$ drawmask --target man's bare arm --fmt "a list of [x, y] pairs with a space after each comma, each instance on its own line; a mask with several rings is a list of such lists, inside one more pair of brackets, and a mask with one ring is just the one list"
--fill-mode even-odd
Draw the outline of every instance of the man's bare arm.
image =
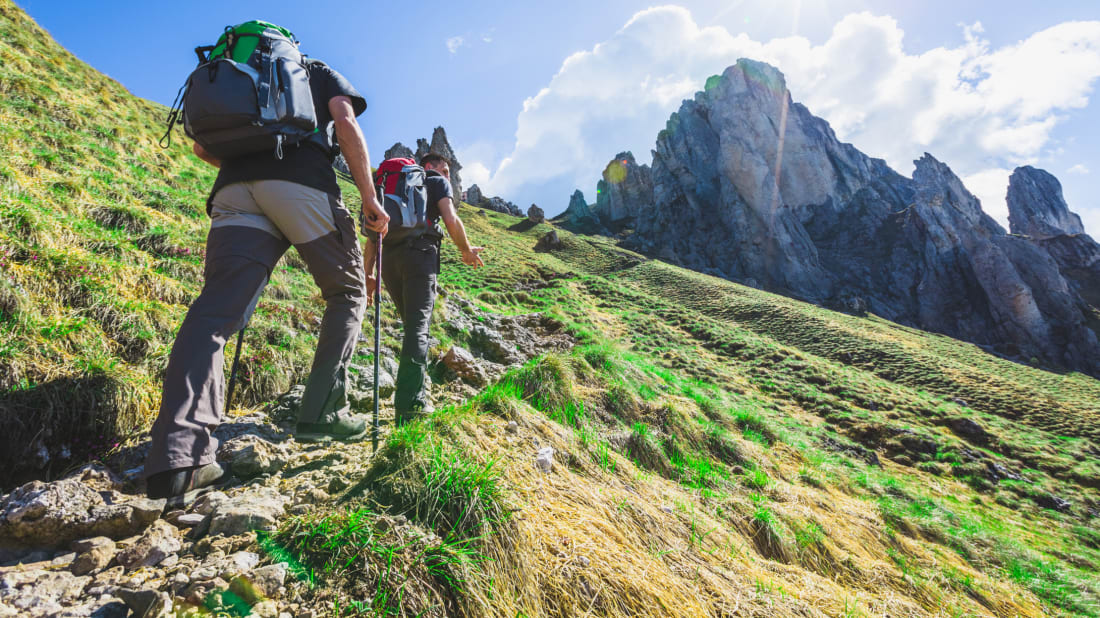
[[470, 245], [463, 223], [456, 213], [452, 199], [448, 197], [440, 200], [437, 205], [441, 216], [452, 239], [461, 252], [463, 262], [468, 265], [478, 267], [485, 265], [479, 255], [483, 251], [483, 247], [474, 247]]
[[193, 146], [193, 151], [196, 156], [216, 168], [220, 168], [220, 160], [215, 157], [205, 150], [201, 145], [194, 141]]
[[350, 98], [346, 96], [335, 96], [328, 102], [329, 110], [334, 120], [335, 132], [342, 153], [362, 198], [363, 218], [365, 224], [371, 230], [385, 234], [389, 218], [378, 200], [371, 176], [371, 169], [368, 148], [360, 128], [356, 121], [353, 107]]

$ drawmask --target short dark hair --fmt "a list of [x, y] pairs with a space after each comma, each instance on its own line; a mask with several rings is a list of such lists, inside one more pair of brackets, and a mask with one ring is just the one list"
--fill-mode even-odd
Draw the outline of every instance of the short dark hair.
[[434, 165], [442, 163], [447, 163], [449, 166], [449, 161], [441, 155], [434, 153], [429, 153], [420, 158], [420, 165], [425, 166], [430, 164]]

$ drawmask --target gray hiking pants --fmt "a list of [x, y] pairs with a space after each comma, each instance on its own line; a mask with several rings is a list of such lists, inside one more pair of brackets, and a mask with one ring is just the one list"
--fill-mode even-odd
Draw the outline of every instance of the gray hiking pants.
[[382, 277], [388, 293], [403, 321], [403, 340], [394, 398], [395, 418], [400, 423], [409, 418], [412, 412], [430, 404], [426, 386], [427, 363], [430, 321], [437, 292], [437, 278], [440, 264], [439, 241], [423, 237], [411, 240], [392, 248], [384, 248], [382, 259]]
[[289, 181], [265, 180], [231, 184], [219, 190], [212, 200], [211, 228], [208, 236], [203, 290], [190, 308], [176, 338], [167, 366], [160, 410], [151, 432], [152, 442], [145, 465], [145, 475], [214, 462], [217, 441], [211, 434], [223, 419], [224, 379], [223, 352], [226, 341], [247, 323], [278, 260], [291, 244], [299, 251], [326, 303], [317, 348], [299, 413], [300, 422], [328, 422], [349, 406], [346, 397], [347, 369], [358, 338], [366, 300], [363, 261], [353, 220], [337, 196]]

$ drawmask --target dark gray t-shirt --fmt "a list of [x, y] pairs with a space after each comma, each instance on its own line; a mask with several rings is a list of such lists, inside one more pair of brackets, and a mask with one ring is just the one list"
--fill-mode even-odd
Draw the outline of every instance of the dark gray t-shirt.
[[453, 192], [450, 180], [434, 170], [428, 170], [425, 175], [425, 185], [427, 193], [427, 215], [429, 219], [434, 222], [438, 222], [440, 217], [440, 212], [438, 206], [440, 200], [446, 198], [453, 198]]
[[[256, 153], [223, 161], [211, 193], [211, 198], [222, 187], [238, 182], [258, 180], [286, 180], [321, 190], [338, 196], [340, 192], [332, 166], [334, 155], [330, 136], [327, 149], [312, 139], [297, 146], [284, 147], [283, 159], [278, 159], [273, 152]], [[312, 95], [320, 133], [331, 136], [333, 119], [327, 103], [336, 96], [348, 96], [352, 102], [354, 114], [358, 116], [367, 108], [364, 97], [344, 77], [321, 61], [310, 59], [308, 66]]]

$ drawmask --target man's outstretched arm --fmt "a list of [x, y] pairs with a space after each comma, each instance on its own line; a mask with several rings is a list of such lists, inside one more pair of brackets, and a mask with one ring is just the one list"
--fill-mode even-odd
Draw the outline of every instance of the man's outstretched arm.
[[462, 259], [465, 264], [476, 267], [485, 266], [479, 255], [483, 248], [471, 246], [467, 237], [464, 225], [456, 212], [451, 197], [439, 199], [438, 206], [440, 215], [446, 226], [449, 234], [462, 254]]
[[343, 155], [362, 198], [362, 209], [363, 221], [367, 228], [384, 235], [387, 230], [389, 218], [378, 200], [371, 176], [371, 169], [367, 144], [355, 117], [351, 99], [347, 96], [340, 95], [329, 100], [329, 110], [334, 120], [335, 132]]

